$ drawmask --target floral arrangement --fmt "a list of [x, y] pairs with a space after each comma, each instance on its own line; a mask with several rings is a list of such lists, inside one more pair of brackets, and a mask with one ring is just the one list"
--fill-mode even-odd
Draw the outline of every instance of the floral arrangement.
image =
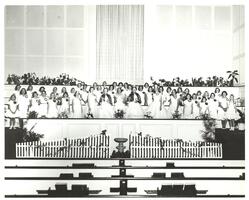
[[92, 113], [88, 112], [86, 115], [86, 118], [89, 119], [93, 119], [94, 117]]
[[32, 111], [28, 113], [28, 117], [26, 118], [31, 119], [37, 119], [38, 117], [38, 113], [36, 111]]
[[205, 141], [210, 142], [215, 140], [215, 131], [216, 123], [215, 119], [212, 119], [207, 116], [203, 116], [203, 125], [205, 129], [201, 131], [202, 137]]
[[62, 112], [58, 114], [58, 118], [59, 118], [63, 119], [68, 118], [68, 113], [64, 111], [65, 112]]
[[173, 115], [173, 119], [180, 119], [181, 117], [181, 113], [180, 115], [179, 111], [175, 111], [175, 113], [173, 113], [172, 117]]
[[143, 116], [147, 119], [153, 119], [152, 115], [151, 117], [151, 112], [148, 112]]
[[124, 118], [124, 114], [125, 114], [123, 110], [119, 110], [119, 109], [115, 112], [114, 117], [118, 119], [123, 119]]

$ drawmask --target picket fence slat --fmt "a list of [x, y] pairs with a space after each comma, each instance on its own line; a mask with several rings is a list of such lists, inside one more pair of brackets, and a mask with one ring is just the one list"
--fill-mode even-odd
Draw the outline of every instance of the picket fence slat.
[[65, 138], [61, 140], [49, 141], [44, 141], [25, 142], [16, 144], [16, 157], [19, 158], [110, 158], [109, 152], [110, 137], [106, 135], [95, 135], [90, 137], [82, 138]]

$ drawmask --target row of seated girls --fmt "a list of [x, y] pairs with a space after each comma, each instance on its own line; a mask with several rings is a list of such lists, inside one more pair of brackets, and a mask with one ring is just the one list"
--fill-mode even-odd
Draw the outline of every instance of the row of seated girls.
[[90, 86], [84, 84], [80, 84], [70, 87], [63, 87], [59, 90], [57, 86], [53, 87], [51, 91], [47, 92], [49, 86], [41, 86], [38, 90], [34, 90], [32, 85], [26, 86], [16, 85], [14, 93], [10, 97], [8, 103], [8, 108], [6, 113], [6, 117], [13, 118], [28, 118], [30, 113], [36, 113], [38, 118], [87, 118], [90, 116], [93, 118], [115, 118], [115, 113], [123, 113], [122, 118], [143, 118], [147, 117], [155, 119], [161, 118], [166, 119], [175, 118], [176, 114], [179, 118], [186, 119], [197, 119], [206, 114], [211, 118], [225, 121], [230, 120], [232, 129], [234, 128], [234, 121], [239, 118], [235, 102], [235, 98], [233, 94], [229, 94], [225, 91], [220, 91], [220, 88], [215, 88], [213, 92], [209, 93], [208, 91], [203, 92], [199, 90], [191, 93], [189, 88], [182, 89], [181, 87], [174, 89], [170, 87], [165, 88], [159, 85], [150, 85], [147, 83], [143, 85], [135, 86], [126, 83], [122, 83], [109, 85], [105, 84], [101, 85], [94, 84]]

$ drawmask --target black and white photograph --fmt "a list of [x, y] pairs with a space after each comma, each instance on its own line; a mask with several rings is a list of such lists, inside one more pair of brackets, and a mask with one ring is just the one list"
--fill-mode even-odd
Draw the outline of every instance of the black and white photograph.
[[2, 136], [3, 178], [4, 190], [0, 192], [5, 199], [60, 198], [133, 198], [148, 199], [167, 198], [199, 198], [242, 199], [246, 198], [245, 167], [245, 126], [245, 98], [245, 62], [245, 41], [246, 1], [217, 3], [204, 1], [206, 3], [178, 3], [163, 1], [131, 3], [117, 2], [108, 3], [95, 1], [91, 3], [66, 1], [60, 2], [34, 1], [15, 3], [6, 1], [1, 7], [3, 15], [3, 75], [2, 85], [3, 89], [3, 132]]

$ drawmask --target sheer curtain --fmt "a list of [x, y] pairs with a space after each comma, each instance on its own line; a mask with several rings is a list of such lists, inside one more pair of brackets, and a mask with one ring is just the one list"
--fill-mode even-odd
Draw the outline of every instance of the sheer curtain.
[[103, 81], [105, 80], [109, 82], [116, 81], [127, 81], [133, 83], [138, 84], [143, 82], [143, 64], [144, 42], [144, 6], [140, 5], [99, 5], [96, 10], [97, 20], [97, 55], [96, 72], [98, 81]]

